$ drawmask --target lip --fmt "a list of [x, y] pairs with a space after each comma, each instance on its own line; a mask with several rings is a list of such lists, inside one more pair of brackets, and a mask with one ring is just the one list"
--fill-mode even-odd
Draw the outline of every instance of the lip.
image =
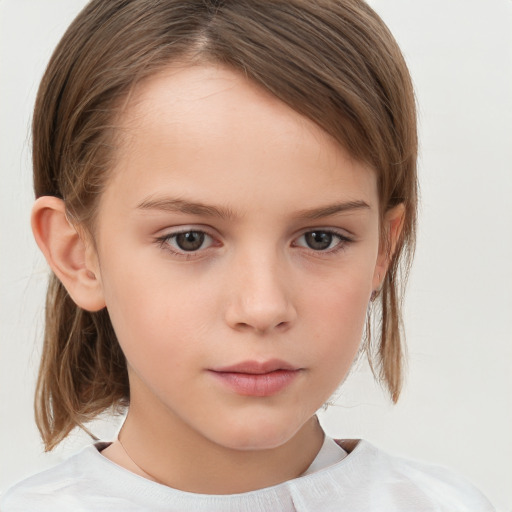
[[243, 396], [265, 397], [275, 395], [287, 388], [298, 376], [302, 369], [280, 360], [274, 359], [262, 362], [256, 361], [245, 361], [229, 366], [214, 368], [209, 370], [213, 377], [219, 381], [225, 386], [236, 393]]
[[265, 361], [257, 361], [251, 360], [245, 361], [229, 366], [212, 368], [212, 371], [222, 373], [237, 373], [252, 374], [256, 375], [261, 374], [265, 374], [281, 370], [290, 370], [288, 371], [298, 370], [299, 368], [279, 359], [272, 359]]

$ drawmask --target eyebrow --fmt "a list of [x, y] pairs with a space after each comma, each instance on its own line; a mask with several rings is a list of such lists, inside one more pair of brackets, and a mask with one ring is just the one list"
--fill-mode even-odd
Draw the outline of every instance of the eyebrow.
[[[148, 198], [141, 202], [136, 209], [145, 210], [158, 210], [166, 212], [180, 213], [221, 218], [222, 219], [232, 219], [238, 217], [232, 209], [226, 207], [209, 205], [199, 202], [194, 202], [182, 199], [165, 197], [167, 198]], [[372, 209], [367, 202], [361, 200], [341, 202], [315, 208], [300, 210], [293, 216], [300, 219], [307, 220], [313, 220], [356, 210]]]
[[297, 217], [303, 219], [312, 220], [335, 215], [339, 213], [352, 212], [350, 211], [358, 210], [371, 209], [370, 205], [364, 201], [359, 200], [357, 201], [353, 201], [341, 202], [317, 208], [301, 210], [297, 213]]
[[158, 210], [168, 212], [175, 212], [187, 214], [217, 217], [224, 219], [230, 219], [236, 217], [235, 213], [229, 208], [218, 206], [208, 205], [198, 202], [193, 202], [186, 200], [175, 198], [157, 198], [153, 199], [149, 198], [140, 203], [137, 207], [137, 209], [146, 210]]

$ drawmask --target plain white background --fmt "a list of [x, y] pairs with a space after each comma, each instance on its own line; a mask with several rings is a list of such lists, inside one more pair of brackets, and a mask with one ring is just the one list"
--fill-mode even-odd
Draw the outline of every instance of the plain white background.
[[[418, 247], [406, 302], [406, 322], [409, 351], [408, 379], [399, 405], [391, 406], [375, 383], [366, 365], [361, 365], [346, 382], [335, 405], [320, 415], [328, 433], [337, 437], [364, 437], [392, 452], [449, 466], [471, 479], [502, 512], [512, 510], [512, 256], [512, 0], [372, 0], [371, 5], [381, 14], [403, 49], [415, 82], [419, 107], [421, 151], [419, 164], [422, 194]], [[49, 56], [71, 19], [86, 2], [82, 0], [0, 0], [0, 366], [0, 491], [25, 476], [59, 461], [89, 442], [85, 435], [75, 434], [52, 454], [44, 455], [33, 420], [32, 398], [40, 348], [47, 268], [33, 243], [29, 227], [29, 213], [31, 204], [30, 119], [37, 86]], [[99, 420], [92, 429], [106, 440], [115, 435], [117, 424]]]

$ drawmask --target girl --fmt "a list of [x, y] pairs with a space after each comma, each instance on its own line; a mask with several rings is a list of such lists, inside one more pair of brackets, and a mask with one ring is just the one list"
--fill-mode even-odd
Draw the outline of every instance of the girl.
[[467, 483], [445, 471], [388, 456], [365, 441], [335, 441], [325, 436], [314, 415], [346, 377], [359, 349], [366, 350], [394, 402], [400, 394], [402, 362], [400, 291], [414, 244], [416, 213], [416, 125], [413, 93], [408, 73], [395, 41], [375, 13], [362, 1], [248, 1], [94, 0], [73, 22], [53, 55], [38, 94], [33, 123], [35, 203], [31, 220], [36, 240], [53, 271], [47, 297], [45, 342], [36, 397], [36, 419], [47, 449], [52, 449], [72, 430], [111, 408], [127, 410], [126, 421], [114, 443], [97, 443], [57, 467], [18, 484], [2, 499], [1, 510], [420, 510], [492, 510], [486, 499]]

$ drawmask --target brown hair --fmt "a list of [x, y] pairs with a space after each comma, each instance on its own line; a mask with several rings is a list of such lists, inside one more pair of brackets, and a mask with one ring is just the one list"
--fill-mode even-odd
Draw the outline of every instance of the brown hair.
[[[71, 220], [92, 232], [97, 203], [115, 155], [115, 119], [132, 87], [175, 60], [219, 62], [240, 71], [297, 111], [311, 119], [342, 144], [355, 158], [370, 164], [377, 174], [381, 214], [401, 202], [405, 208], [404, 227], [374, 308], [379, 323], [377, 340], [371, 342], [371, 318], [368, 322], [365, 345], [378, 377], [387, 387], [394, 402], [398, 399], [402, 380], [401, 293], [414, 245], [417, 197], [416, 167], [417, 147], [415, 101], [408, 70], [396, 42], [380, 18], [361, 0], [108, 0], [92, 0], [70, 25], [52, 56], [38, 92], [33, 121], [33, 154], [35, 194], [62, 197]], [[76, 426], [82, 426], [106, 409], [123, 407], [130, 401], [126, 363], [106, 311], [88, 312], [76, 306], [56, 276], [51, 274], [47, 297], [45, 338], [35, 400], [36, 422], [48, 451], [57, 444]]]

